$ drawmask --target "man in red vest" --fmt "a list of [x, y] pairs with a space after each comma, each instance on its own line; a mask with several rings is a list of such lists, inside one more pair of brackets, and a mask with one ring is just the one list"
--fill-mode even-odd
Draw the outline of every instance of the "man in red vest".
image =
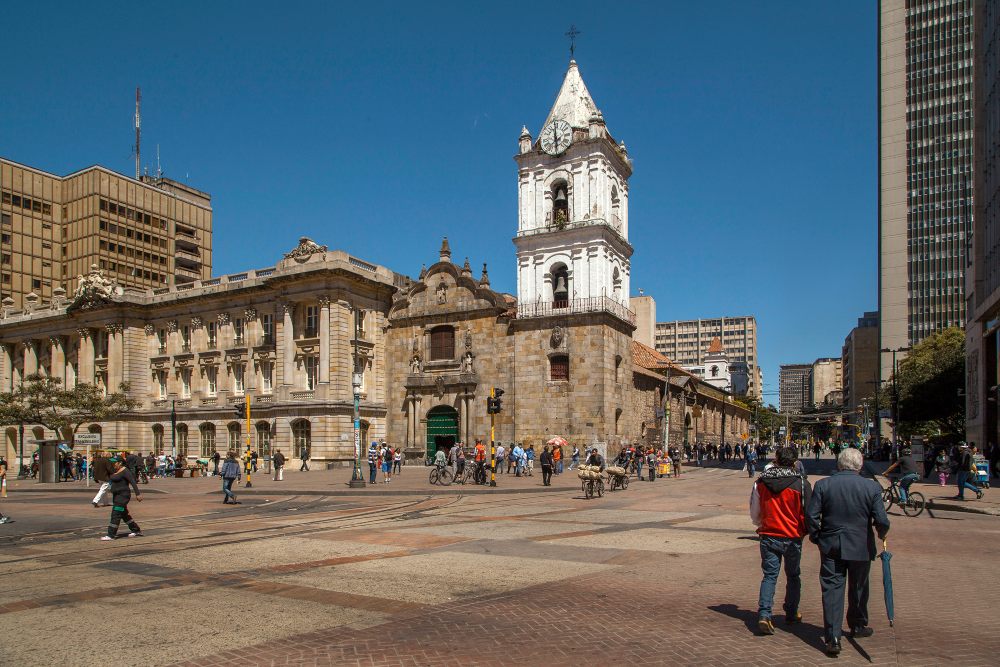
[[763, 577], [760, 587], [758, 610], [758, 627], [762, 634], [773, 635], [772, 605], [777, 580], [783, 560], [786, 578], [784, 607], [786, 624], [798, 623], [802, 618], [798, 610], [801, 589], [800, 566], [803, 538], [806, 534], [805, 510], [811, 494], [811, 487], [796, 466], [797, 453], [794, 447], [782, 447], [777, 452], [775, 465], [764, 471], [754, 484], [750, 501], [750, 515], [760, 537], [761, 564]]

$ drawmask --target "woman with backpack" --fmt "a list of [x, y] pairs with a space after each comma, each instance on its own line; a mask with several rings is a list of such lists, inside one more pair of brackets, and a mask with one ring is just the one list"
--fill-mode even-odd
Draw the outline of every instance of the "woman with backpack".
[[235, 495], [232, 491], [232, 486], [235, 481], [241, 479], [241, 468], [240, 464], [237, 460], [235, 451], [230, 450], [227, 454], [219, 473], [222, 478], [222, 488], [224, 495], [223, 504], [241, 504], [236, 499]]

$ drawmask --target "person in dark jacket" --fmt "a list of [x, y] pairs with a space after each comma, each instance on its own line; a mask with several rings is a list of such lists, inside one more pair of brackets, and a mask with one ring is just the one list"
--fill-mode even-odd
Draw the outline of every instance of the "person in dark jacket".
[[545, 486], [550, 486], [554, 463], [553, 456], [548, 446], [544, 446], [542, 453], [540, 454], [539, 461], [541, 467], [543, 484]]
[[236, 451], [230, 450], [227, 454], [226, 458], [222, 465], [220, 473], [222, 478], [222, 487], [224, 495], [223, 504], [240, 504], [232, 490], [233, 483], [241, 478], [242, 473], [240, 464], [236, 457]]
[[[99, 455], [94, 458], [93, 465], [93, 474], [95, 482], [100, 483], [100, 487], [98, 492], [93, 499], [92, 503], [95, 508], [101, 505], [105, 494], [110, 490], [111, 486], [109, 479], [112, 472], [113, 466], [108, 458]], [[106, 506], [108, 504], [102, 503]]]
[[959, 447], [958, 457], [954, 457], [957, 462], [957, 469], [956, 473], [958, 490], [958, 494], [954, 499], [965, 501], [964, 494], [965, 490], [970, 490], [976, 493], [977, 499], [981, 499], [984, 493], [977, 487], [969, 482], [970, 479], [975, 479], [973, 454], [970, 450], [967, 444], [963, 442]]
[[786, 624], [793, 624], [802, 620], [798, 609], [801, 592], [800, 565], [803, 539], [806, 533], [805, 512], [811, 493], [811, 486], [796, 466], [798, 457], [795, 447], [781, 447], [777, 452], [775, 465], [764, 471], [754, 484], [750, 501], [750, 515], [760, 537], [761, 568], [763, 576], [760, 587], [758, 607], [758, 627], [763, 634], [774, 635], [772, 607], [776, 584], [783, 560], [786, 578], [784, 608]]
[[128, 510], [128, 504], [131, 499], [131, 490], [135, 491], [137, 501], [142, 502], [142, 496], [132, 472], [126, 468], [120, 457], [115, 457], [112, 461], [114, 468], [109, 478], [113, 497], [111, 518], [109, 524], [107, 534], [101, 538], [102, 542], [116, 539], [119, 525], [121, 520], [125, 520], [130, 531], [128, 537], [136, 537], [142, 535], [140, 527], [131, 516]]
[[213, 476], [217, 476], [220, 474], [220, 470], [221, 456], [217, 450], [212, 456], [212, 460], [214, 465]]
[[844, 617], [844, 593], [846, 576], [848, 601], [847, 618], [852, 638], [868, 637], [874, 632], [868, 626], [869, 581], [871, 562], [876, 556], [875, 533], [884, 540], [890, 526], [881, 497], [883, 488], [874, 480], [859, 476], [864, 458], [858, 449], [846, 448], [837, 455], [838, 472], [817, 482], [809, 503], [806, 518], [810, 541], [818, 545], [821, 557], [820, 578], [822, 593], [826, 650], [829, 655], [838, 655], [841, 649], [842, 624]]
[[286, 459], [279, 448], [273, 456], [274, 472], [274, 481], [283, 481], [283, 469]]

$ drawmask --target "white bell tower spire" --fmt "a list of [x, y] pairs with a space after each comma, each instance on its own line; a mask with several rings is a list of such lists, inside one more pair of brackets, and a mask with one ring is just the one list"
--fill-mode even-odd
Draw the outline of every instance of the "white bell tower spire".
[[518, 162], [518, 230], [515, 242], [518, 264], [518, 301], [523, 304], [550, 304], [554, 308], [575, 308], [586, 299], [608, 298], [627, 308], [629, 301], [630, 258], [634, 250], [628, 241], [628, 181], [633, 166], [622, 144], [616, 143], [582, 78], [576, 60], [571, 60], [563, 82], [544, 124], [534, 141], [526, 128], [520, 133]]

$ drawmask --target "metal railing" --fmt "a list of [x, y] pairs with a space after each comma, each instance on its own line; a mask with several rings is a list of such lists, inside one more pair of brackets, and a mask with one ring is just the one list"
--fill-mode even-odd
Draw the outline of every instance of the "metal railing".
[[523, 319], [569, 314], [606, 312], [630, 324], [635, 325], [635, 313], [622, 304], [609, 297], [604, 296], [558, 301], [548, 301], [530, 304], [519, 304], [517, 308], [517, 317]]
[[615, 215], [611, 221], [601, 218], [591, 218], [589, 219], [548, 224], [541, 227], [519, 231], [517, 235], [519, 237], [533, 236], [539, 234], [595, 226], [606, 226], [618, 236], [621, 240], [625, 241], [622, 231], [622, 227], [620, 219]]

